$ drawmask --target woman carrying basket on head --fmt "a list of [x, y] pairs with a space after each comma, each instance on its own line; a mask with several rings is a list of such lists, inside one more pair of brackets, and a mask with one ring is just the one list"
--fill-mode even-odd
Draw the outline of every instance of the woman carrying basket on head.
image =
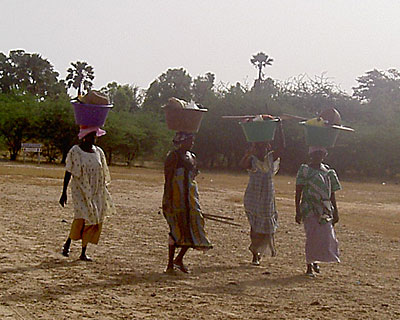
[[296, 215], [295, 219], [297, 223], [303, 222], [306, 236], [305, 250], [307, 267], [306, 274], [310, 276], [314, 276], [313, 272], [320, 273], [318, 262], [340, 262], [338, 244], [335, 233], [334, 226], [339, 220], [338, 210], [336, 205], [335, 192], [342, 189], [335, 171], [321, 161], [327, 156], [327, 150], [323, 147], [310, 146], [309, 149], [310, 160], [309, 164], [302, 164], [298, 171], [296, 181], [296, 194], [295, 199], [296, 211]]
[[75, 213], [69, 236], [63, 247], [62, 254], [65, 256], [69, 256], [71, 240], [82, 240], [82, 251], [79, 259], [85, 261], [92, 261], [86, 254], [87, 243], [97, 244], [102, 230], [102, 224], [106, 215], [108, 215], [115, 211], [114, 205], [107, 187], [111, 180], [109, 171], [103, 150], [95, 144], [96, 137], [103, 136], [106, 132], [98, 127], [87, 127], [81, 126], [79, 134], [80, 143], [72, 147], [67, 156], [66, 163], [66, 169], [62, 194], [59, 202], [63, 208], [67, 201], [67, 188], [72, 176], [71, 190]]
[[[166, 219], [170, 229], [169, 238], [169, 254], [166, 272], [169, 273], [173, 272], [175, 267], [185, 273], [189, 272], [183, 261], [184, 256], [189, 248], [204, 250], [212, 248], [204, 229], [204, 220], [199, 203], [199, 198], [197, 186], [195, 178], [198, 173], [196, 162], [195, 154], [190, 151], [194, 142], [194, 133], [177, 132], [173, 140], [175, 150], [169, 152], [165, 161], [164, 168], [165, 179], [163, 199], [163, 214]], [[174, 260], [176, 248], [181, 248], [180, 252]]]
[[249, 172], [249, 180], [244, 197], [244, 206], [247, 217], [250, 224], [250, 237], [251, 243], [249, 249], [253, 255], [252, 262], [253, 265], [260, 265], [260, 260], [268, 246], [271, 251], [271, 257], [276, 255], [274, 235], [278, 225], [278, 215], [275, 203], [275, 190], [273, 182], [273, 177], [279, 169], [279, 158], [284, 148], [285, 142], [281, 122], [279, 122], [276, 131], [274, 142], [275, 148], [271, 146], [270, 141], [257, 142], [253, 142], [239, 164]]

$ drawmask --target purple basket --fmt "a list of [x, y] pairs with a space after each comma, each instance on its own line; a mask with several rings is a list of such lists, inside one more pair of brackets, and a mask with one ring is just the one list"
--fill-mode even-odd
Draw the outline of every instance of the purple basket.
[[103, 126], [107, 117], [109, 110], [114, 106], [110, 105], [97, 105], [77, 103], [71, 102], [74, 108], [75, 118], [75, 122], [80, 125], [91, 126], [99, 126], [97, 127]]

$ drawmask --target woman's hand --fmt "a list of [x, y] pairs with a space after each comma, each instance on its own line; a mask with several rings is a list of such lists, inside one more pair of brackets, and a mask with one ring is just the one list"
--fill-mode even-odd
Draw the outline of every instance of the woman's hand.
[[60, 198], [59, 202], [62, 207], [67, 203], [67, 191], [68, 185], [72, 175], [70, 172], [66, 171], [65, 172], [64, 181], [63, 185], [63, 189], [62, 194]]
[[67, 202], [67, 193], [65, 192], [63, 192], [60, 198], [59, 202], [62, 207], [64, 207], [64, 206]]
[[301, 224], [302, 220], [302, 216], [300, 212], [296, 212], [295, 219], [296, 223]]
[[254, 155], [255, 149], [254, 145], [251, 145], [246, 151], [246, 152], [241, 160], [239, 164], [242, 168], [246, 169], [250, 169], [251, 167], [251, 156]]
[[295, 201], [296, 214], [295, 219], [296, 223], [301, 224], [302, 220], [303, 220], [303, 216], [301, 212], [301, 206], [300, 204], [302, 195], [302, 191], [304, 186], [296, 184], [296, 188]]
[[256, 149], [253, 143], [246, 151], [245, 156], [245, 157], [249, 157], [255, 154], [256, 150]]
[[168, 214], [172, 213], [172, 208], [171, 206], [167, 204], [163, 204], [162, 207], [163, 212], [164, 214]]
[[339, 222], [339, 217], [338, 210], [335, 208], [333, 211], [333, 219], [332, 224], [334, 225]]

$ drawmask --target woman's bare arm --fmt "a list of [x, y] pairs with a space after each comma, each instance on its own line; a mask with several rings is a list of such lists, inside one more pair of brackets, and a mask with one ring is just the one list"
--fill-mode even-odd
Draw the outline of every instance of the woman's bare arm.
[[339, 220], [339, 216], [337, 206], [335, 195], [335, 192], [332, 192], [330, 200], [332, 204], [333, 208], [333, 222], [332, 220], [333, 225], [337, 223]]
[[172, 201], [173, 191], [172, 182], [177, 163], [177, 157], [175, 153], [176, 152], [172, 152], [170, 153], [169, 153], [166, 160], [165, 159], [164, 168], [164, 175], [165, 181], [164, 185], [163, 206], [163, 211], [169, 211], [172, 207]]
[[299, 224], [300, 224], [302, 220], [302, 216], [300, 208], [300, 204], [303, 188], [305, 186], [301, 185], [296, 185], [296, 189], [295, 202], [296, 212], [295, 221]]
[[59, 202], [62, 207], [67, 203], [67, 190], [69, 182], [71, 178], [71, 173], [67, 171], [65, 171], [65, 173], [63, 185], [63, 189], [62, 194], [60, 198]]
[[251, 169], [251, 157], [254, 153], [254, 146], [251, 146], [246, 152], [242, 159], [241, 160], [239, 164], [243, 169]]

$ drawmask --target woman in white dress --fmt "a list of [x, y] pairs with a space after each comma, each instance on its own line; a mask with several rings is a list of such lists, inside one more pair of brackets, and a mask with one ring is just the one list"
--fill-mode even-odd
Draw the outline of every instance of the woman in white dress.
[[85, 261], [92, 261], [86, 254], [87, 243], [97, 244], [102, 230], [102, 224], [106, 215], [111, 214], [115, 209], [109, 192], [106, 187], [110, 182], [110, 175], [103, 150], [94, 144], [97, 137], [104, 135], [105, 131], [97, 127], [81, 128], [79, 135], [80, 143], [72, 147], [67, 155], [66, 164], [66, 169], [62, 194], [59, 202], [63, 208], [67, 201], [67, 188], [72, 175], [71, 190], [74, 207], [74, 219], [72, 223], [69, 236], [63, 247], [62, 254], [68, 257], [70, 249], [71, 240], [82, 240], [82, 251], [79, 259]]

